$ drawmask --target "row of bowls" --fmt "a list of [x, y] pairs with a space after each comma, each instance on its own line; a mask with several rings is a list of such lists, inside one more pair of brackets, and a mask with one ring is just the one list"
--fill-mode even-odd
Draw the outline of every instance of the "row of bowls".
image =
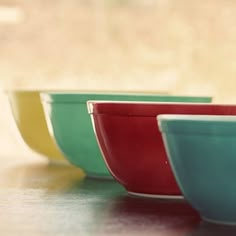
[[221, 105], [211, 104], [211, 97], [197, 97], [175, 96], [148, 94], [112, 94], [72, 92], [67, 93], [31, 91], [12, 91], [8, 93], [12, 109], [16, 122], [24, 140], [31, 148], [53, 160], [64, 161], [64, 157], [71, 163], [81, 168], [87, 176], [99, 178], [114, 178], [125, 187], [130, 194], [147, 197], [180, 198], [185, 197], [205, 220], [219, 223], [236, 224], [236, 192], [233, 179], [236, 175], [234, 170], [236, 149], [236, 117], [236, 105]]

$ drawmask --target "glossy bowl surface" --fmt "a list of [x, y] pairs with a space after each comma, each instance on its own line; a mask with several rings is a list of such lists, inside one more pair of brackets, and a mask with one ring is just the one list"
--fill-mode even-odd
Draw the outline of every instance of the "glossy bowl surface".
[[236, 114], [236, 106], [225, 105], [203, 104], [171, 103], [161, 103], [119, 102], [89, 101], [88, 106], [94, 126], [95, 133], [107, 165], [113, 175], [130, 193], [143, 196], [164, 197], [168, 197], [173, 198], [181, 195], [181, 192], [176, 182], [169, 164], [161, 135], [156, 122], [156, 116], [160, 114], [216, 114], [227, 115]]
[[203, 219], [210, 222], [224, 224], [232, 224], [236, 225], [236, 192], [235, 183], [236, 173], [235, 169], [236, 163], [236, 116], [209, 116], [187, 115], [159, 115], [158, 120], [163, 137], [168, 156], [177, 181], [186, 199], [200, 214]]
[[87, 108], [86, 100], [97, 99], [107, 100], [130, 101], [134, 100], [147, 101], [176, 101], [199, 102], [197, 101], [208, 102], [212, 101], [210, 97], [197, 97], [175, 96], [148, 94], [128, 94], [114, 93], [110, 94], [106, 93], [86, 93], [82, 92], [66, 93], [57, 93], [45, 93], [41, 95], [47, 117], [48, 125], [50, 128], [52, 136], [54, 136], [58, 145], [69, 161], [73, 164], [83, 169], [87, 175], [91, 177], [108, 178], [112, 178], [104, 162], [95, 137], [90, 117]]
[[13, 116], [19, 131], [24, 141], [32, 150], [41, 155], [49, 159], [49, 161], [53, 162], [68, 163], [61, 152], [58, 148], [53, 139], [50, 135], [47, 126], [43, 109], [40, 99], [40, 90], [30, 91], [26, 91], [12, 90], [7, 92]]

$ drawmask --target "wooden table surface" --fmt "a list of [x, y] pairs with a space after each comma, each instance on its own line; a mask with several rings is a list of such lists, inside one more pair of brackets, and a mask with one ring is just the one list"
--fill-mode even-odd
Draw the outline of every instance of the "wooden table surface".
[[183, 200], [165, 200], [137, 198], [129, 196], [123, 188], [116, 181], [89, 179], [84, 177], [83, 173], [79, 170], [71, 166], [55, 165], [49, 165], [43, 161], [25, 159], [21, 157], [6, 157], [2, 156], [0, 170], [0, 235], [6, 236], [11, 235], [17, 235], [21, 236], [26, 235], [46, 236], [51, 235], [113, 235], [137, 235], [178, 236], [183, 235], [187, 236], [208, 235], [236, 235], [236, 231], [235, 227], [218, 226], [205, 223], [201, 221], [197, 213]]

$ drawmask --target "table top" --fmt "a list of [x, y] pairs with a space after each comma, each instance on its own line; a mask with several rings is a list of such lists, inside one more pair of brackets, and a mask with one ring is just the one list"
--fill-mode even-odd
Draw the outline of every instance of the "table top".
[[129, 196], [123, 187], [116, 182], [111, 180], [102, 180], [86, 178], [81, 170], [68, 165], [50, 165], [44, 161], [33, 160], [21, 158], [2, 157], [2, 164], [0, 168], [0, 235], [34, 235], [38, 236], [53, 235], [119, 235], [123, 236], [142, 235], [175, 236], [184, 235], [188, 236], [209, 235], [236, 235], [236, 231], [235, 227], [219, 226], [202, 222], [199, 217], [196, 211], [191, 208], [184, 200], [167, 200], [140, 198]]

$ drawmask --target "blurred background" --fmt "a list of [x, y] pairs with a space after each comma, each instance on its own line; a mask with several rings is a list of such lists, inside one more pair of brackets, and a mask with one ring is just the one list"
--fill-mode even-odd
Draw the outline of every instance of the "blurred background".
[[205, 95], [214, 97], [214, 102], [221, 103], [236, 103], [235, 87], [236, 63], [236, 2], [232, 0], [201, 0], [197, 1], [179, 0], [52, 0], [0, 0], [0, 103], [1, 107], [0, 128], [1, 154], [10, 155], [17, 151], [20, 155], [32, 155], [32, 153], [22, 141], [13, 121], [6, 95], [4, 91], [8, 89], [61, 89], [129, 91], [140, 91], [187, 95]]

